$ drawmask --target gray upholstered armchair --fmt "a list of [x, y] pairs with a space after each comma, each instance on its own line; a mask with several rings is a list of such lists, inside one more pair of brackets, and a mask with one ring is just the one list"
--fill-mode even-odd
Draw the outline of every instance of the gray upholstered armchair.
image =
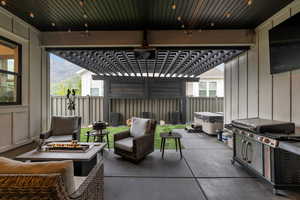
[[156, 125], [156, 121], [154, 120], [138, 118], [132, 118], [132, 124], [130, 130], [120, 133], [114, 134], [114, 152], [119, 155], [123, 157], [132, 161], [137, 162], [144, 158], [147, 155], [154, 151], [154, 140]]
[[44, 133], [40, 134], [40, 139], [44, 139], [47, 142], [56, 142], [61, 141], [59, 142], [68, 141], [74, 139], [79, 141], [80, 139], [81, 119], [81, 117], [77, 116], [72, 117], [54, 116], [53, 116], [51, 120], [51, 126], [50, 130]]

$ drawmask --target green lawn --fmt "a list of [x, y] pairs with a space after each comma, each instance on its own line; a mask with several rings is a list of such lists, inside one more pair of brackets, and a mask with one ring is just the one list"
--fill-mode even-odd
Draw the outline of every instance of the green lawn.
[[[161, 132], [168, 132], [172, 130], [172, 129], [185, 128], [185, 125], [166, 125], [162, 126], [158, 125], [156, 129], [155, 138], [155, 149], [160, 149], [160, 144], [161, 140], [160, 136], [159, 136]], [[117, 127], [109, 127], [108, 130], [110, 132], [109, 136], [110, 144], [110, 148], [113, 148], [113, 134], [128, 130], [129, 128], [126, 126], [121, 126]], [[165, 148], [168, 149], [175, 149], [175, 141], [170, 139], [166, 141], [166, 145]], [[82, 128], [81, 131], [81, 141], [85, 142], [87, 138], [86, 137], [85, 135], [88, 130], [92, 130], [88, 128]], [[90, 138], [90, 140], [91, 142], [93, 138]]]

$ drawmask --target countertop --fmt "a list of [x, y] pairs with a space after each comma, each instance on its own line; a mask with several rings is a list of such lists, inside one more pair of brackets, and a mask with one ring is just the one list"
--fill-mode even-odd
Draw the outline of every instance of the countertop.
[[[280, 141], [279, 144], [279, 148], [280, 148], [287, 151], [291, 152], [295, 154], [300, 155], [300, 142], [288, 141]], [[299, 135], [300, 137], [300, 127], [296, 127], [295, 133], [296, 131], [295, 135]]]
[[295, 154], [300, 155], [300, 142], [285, 141], [281, 141], [280, 140], [279, 145], [278, 147], [289, 152], [291, 152]]

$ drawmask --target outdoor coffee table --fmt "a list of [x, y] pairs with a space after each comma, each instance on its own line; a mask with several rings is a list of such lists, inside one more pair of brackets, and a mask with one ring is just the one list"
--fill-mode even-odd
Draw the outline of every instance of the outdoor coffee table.
[[175, 141], [176, 150], [177, 152], [178, 148], [179, 145], [180, 155], [182, 159], [182, 155], [181, 142], [180, 140], [182, 136], [180, 135], [182, 134], [171, 132], [172, 133], [166, 132], [165, 133], [161, 133], [160, 135], [161, 139], [161, 142], [160, 151], [162, 151], [162, 158], [164, 158], [164, 154], [166, 139], [174, 139]]
[[57, 152], [41, 151], [33, 150], [20, 155], [16, 157], [17, 160], [26, 161], [30, 161], [34, 162], [41, 161], [53, 161], [72, 160], [74, 164], [74, 175], [77, 176], [87, 176], [96, 163], [102, 160], [101, 155], [98, 153], [103, 150], [106, 145], [106, 143], [79, 143], [81, 144], [85, 144], [94, 145], [92, 148], [85, 152]]

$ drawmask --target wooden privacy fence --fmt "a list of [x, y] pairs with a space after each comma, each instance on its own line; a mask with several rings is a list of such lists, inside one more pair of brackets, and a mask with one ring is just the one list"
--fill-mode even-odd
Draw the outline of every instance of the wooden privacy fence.
[[142, 116], [142, 112], [150, 112], [153, 117], [157, 120], [163, 120], [167, 122], [170, 120], [169, 115], [170, 112], [180, 111], [181, 109], [181, 99], [177, 98], [172, 98], [174, 99], [112, 99], [111, 102], [111, 112], [116, 112], [121, 113], [123, 123], [128, 119], [129, 119], [133, 116], [138, 116], [136, 117]]
[[[171, 98], [169, 99], [110, 99], [110, 112], [116, 112], [121, 113], [123, 124], [127, 118], [128, 119], [134, 116], [141, 116], [143, 112], [148, 112], [153, 113], [153, 115], [156, 120], [160, 120], [169, 121], [169, 112], [181, 111], [182, 99], [178, 98]], [[103, 110], [104, 104], [104, 98], [96, 96], [79, 96], [75, 97], [76, 108], [74, 113], [70, 113], [67, 109], [67, 101], [66, 97], [62, 96], [51, 96], [51, 116], [58, 116], [62, 115], [65, 116], [78, 115], [82, 117], [82, 126], [86, 126], [90, 124], [95, 121], [104, 120]], [[193, 112], [223, 112], [223, 98], [216, 98], [194, 97], [186, 97], [186, 114], [186, 122], [193, 121]]]
[[81, 116], [82, 118], [82, 126], [86, 126], [90, 124], [95, 121], [104, 120], [103, 115], [104, 98], [103, 97], [95, 96], [76, 96], [75, 99], [75, 105], [76, 105], [74, 113], [70, 113], [67, 108], [67, 105], [68, 101], [66, 97], [62, 96], [52, 96], [51, 99], [51, 116], [70, 116], [76, 114], [74, 115]]
[[187, 97], [187, 101], [186, 106], [187, 104], [187, 109], [186, 118], [187, 122], [189, 122], [193, 121], [194, 116], [194, 112], [223, 112], [223, 97]]

